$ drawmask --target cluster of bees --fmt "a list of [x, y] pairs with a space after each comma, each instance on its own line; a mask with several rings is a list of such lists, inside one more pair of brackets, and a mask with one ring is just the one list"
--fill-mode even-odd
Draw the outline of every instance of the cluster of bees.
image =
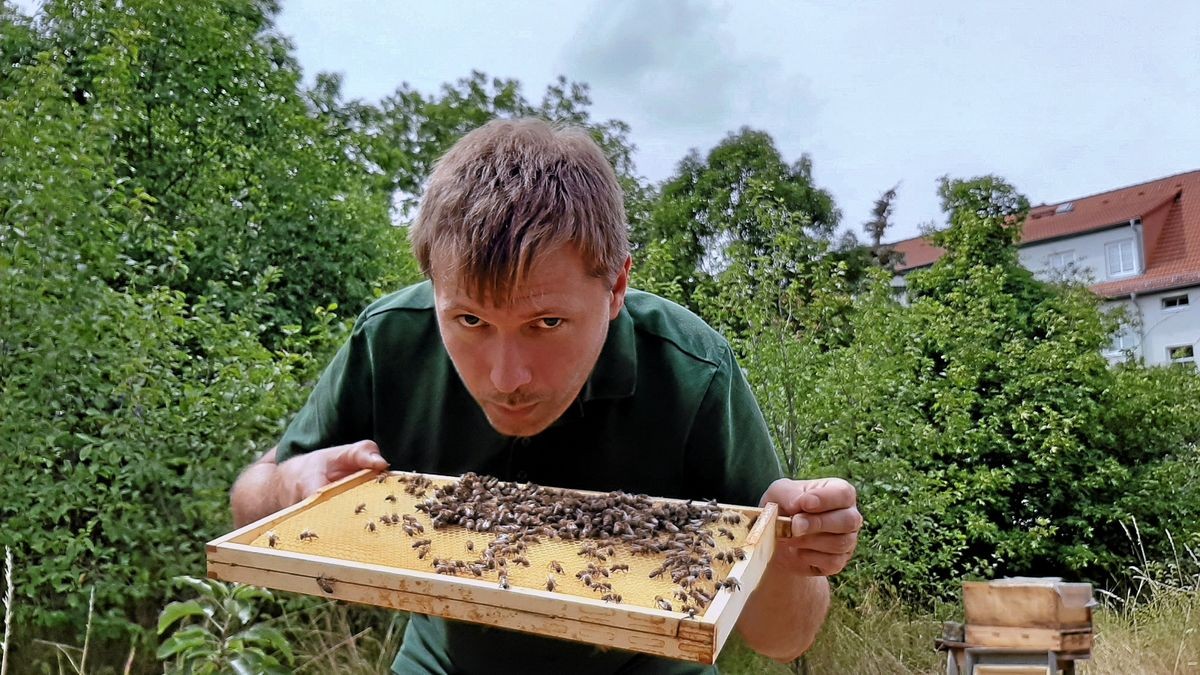
[[[723, 511], [717, 502], [658, 503], [647, 496], [620, 492], [592, 495], [534, 485], [505, 482], [496, 478], [469, 473], [456, 482], [437, 488], [432, 496], [415, 507], [429, 517], [434, 528], [462, 527], [469, 531], [495, 533], [499, 535], [482, 552], [479, 560], [469, 564], [442, 560], [434, 569], [441, 573], [480, 572], [499, 567], [500, 586], [507, 588], [506, 560], [527, 565], [523, 555], [526, 546], [548, 538], [581, 541], [577, 554], [590, 562], [575, 575], [580, 582], [600, 595], [602, 600], [619, 603], [623, 599], [611, 589], [610, 575], [629, 571], [628, 564], [606, 564], [617, 555], [617, 545], [634, 554], [667, 554], [662, 564], [650, 574], [651, 578], [667, 575], [681, 588], [674, 597], [681, 611], [693, 617], [713, 600], [703, 587], [714, 579], [713, 561], [732, 563], [747, 556], [739, 546], [714, 552], [720, 539], [736, 540], [728, 526], [741, 525], [742, 514]], [[553, 573], [566, 574], [560, 562], [552, 561], [545, 588], [554, 591], [558, 583]], [[714, 590], [738, 590], [741, 584], [731, 576], [714, 586]], [[666, 611], [676, 611], [672, 601], [657, 595], [655, 604]], [[716, 538], [710, 531], [715, 524]]]
[[[620, 492], [592, 495], [528, 484], [505, 482], [493, 477], [468, 473], [456, 482], [436, 488], [431, 496], [418, 503], [415, 508], [428, 516], [434, 529], [458, 527], [495, 536], [487, 543], [479, 546], [468, 540], [464, 548], [475, 557], [472, 561], [433, 557], [430, 563], [437, 574], [479, 576], [495, 571], [501, 588], [509, 588], [509, 566], [531, 567], [526, 553], [529, 546], [551, 539], [581, 542], [577, 554], [588, 562], [573, 576], [605, 602], [622, 602], [611, 581], [614, 574], [629, 573], [628, 564], [608, 562], [619, 554], [617, 547], [634, 554], [665, 555], [662, 564], [650, 573], [650, 578], [670, 578], [679, 588], [670, 599], [655, 595], [655, 606], [667, 611], [680, 611], [693, 617], [707, 607], [716, 592], [740, 590], [739, 580], [731, 576], [715, 584], [713, 561], [731, 564], [747, 556], [739, 546], [717, 551], [719, 540], [735, 541], [735, 535], [727, 526], [741, 525], [743, 515], [722, 510], [716, 501], [678, 503], [656, 502], [647, 496]], [[380, 527], [400, 527], [410, 538], [419, 559], [424, 560], [430, 555], [432, 540], [422, 537], [426, 528], [411, 514], [390, 514], [367, 522], [365, 528], [373, 533]], [[433, 484], [426, 476], [399, 476], [408, 494], [422, 498]], [[545, 588], [554, 592], [567, 572], [561, 561], [549, 562]], [[304, 542], [318, 538], [316, 533], [305, 529], [298, 537]], [[270, 531], [267, 542], [274, 548], [279, 538]], [[365, 512], [366, 503], [357, 505], [355, 515]], [[389, 476], [384, 472], [376, 481], [383, 484]], [[385, 499], [395, 503], [394, 494]]]

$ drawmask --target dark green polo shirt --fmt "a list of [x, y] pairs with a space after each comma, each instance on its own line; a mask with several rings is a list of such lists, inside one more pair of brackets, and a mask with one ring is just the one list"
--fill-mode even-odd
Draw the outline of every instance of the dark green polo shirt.
[[[761, 413], [727, 342], [692, 312], [652, 294], [630, 290], [618, 318], [612, 321], [599, 360], [577, 399], [559, 420], [534, 438], [513, 438], [496, 433], [464, 386], [442, 344], [435, 318], [431, 283], [423, 282], [384, 297], [367, 308], [278, 445], [277, 462], [311, 450], [367, 439], [374, 439], [393, 469], [455, 475], [471, 471], [542, 485], [602, 491], [621, 490], [658, 496], [717, 500], [755, 506], [770, 483], [782, 474]], [[413, 615], [394, 667], [398, 673], [701, 673], [713, 670], [690, 664], [429, 617]]]

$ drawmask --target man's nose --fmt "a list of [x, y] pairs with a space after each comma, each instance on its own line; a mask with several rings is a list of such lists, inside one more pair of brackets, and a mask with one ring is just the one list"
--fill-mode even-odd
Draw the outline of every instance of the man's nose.
[[490, 376], [493, 385], [498, 392], [506, 394], [512, 393], [531, 381], [532, 375], [527, 358], [517, 341], [507, 340], [501, 340], [495, 351]]

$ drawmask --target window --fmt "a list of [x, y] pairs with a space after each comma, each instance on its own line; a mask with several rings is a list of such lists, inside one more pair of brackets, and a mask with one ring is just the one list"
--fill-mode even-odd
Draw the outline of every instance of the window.
[[1194, 349], [1194, 345], [1181, 345], [1167, 348], [1168, 361], [1173, 365], [1195, 365]]
[[1117, 242], [1106, 244], [1106, 253], [1108, 272], [1109, 277], [1127, 276], [1136, 273], [1136, 268], [1134, 242], [1131, 238]]
[[1058, 271], [1066, 271], [1074, 263], [1075, 259], [1074, 250], [1052, 253], [1048, 257], [1049, 268]]
[[1175, 310], [1182, 309], [1189, 305], [1189, 298], [1188, 294], [1183, 294], [1181, 295], [1169, 296], [1162, 298], [1162, 308], [1165, 310]]
[[1109, 346], [1109, 353], [1120, 353], [1134, 350], [1136, 346], [1136, 342], [1132, 331], [1128, 328], [1122, 328], [1119, 332], [1114, 335], [1112, 341]]

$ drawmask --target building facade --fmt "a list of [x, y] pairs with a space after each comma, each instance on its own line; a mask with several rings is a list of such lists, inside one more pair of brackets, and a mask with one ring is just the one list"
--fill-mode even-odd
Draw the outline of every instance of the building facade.
[[[1024, 223], [1018, 252], [1021, 263], [1042, 279], [1080, 281], [1105, 300], [1108, 308], [1124, 307], [1128, 320], [1105, 353], [1112, 361], [1136, 357], [1151, 365], [1177, 364], [1196, 368], [1196, 354], [1200, 349], [1200, 170], [1064, 202], [1033, 207]], [[932, 265], [944, 252], [923, 236], [890, 244], [901, 255], [896, 286], [902, 289], [907, 272]]]

